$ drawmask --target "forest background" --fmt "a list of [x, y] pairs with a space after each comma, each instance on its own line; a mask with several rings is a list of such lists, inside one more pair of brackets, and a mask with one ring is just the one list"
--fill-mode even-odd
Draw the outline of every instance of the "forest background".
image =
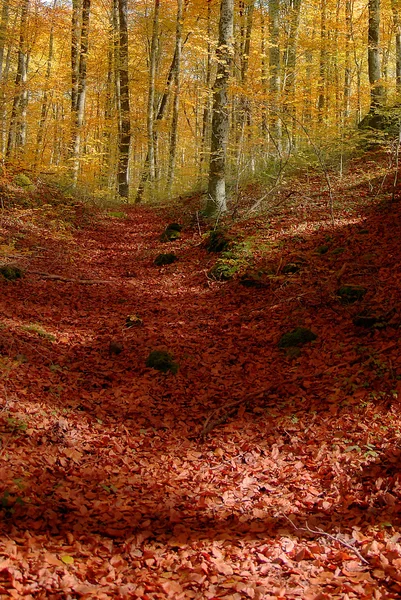
[[[144, 198], [170, 197], [206, 187], [207, 182], [213, 107], [212, 103], [218, 65], [224, 59], [218, 46], [221, 0], [72, 0], [3, 0], [0, 28], [0, 134], [1, 156], [69, 186], [76, 187], [103, 200], [120, 196], [136, 202]], [[229, 50], [228, 110], [230, 123], [227, 151], [227, 177], [230, 184], [261, 177], [271, 186], [282, 171], [283, 163], [295, 156], [297, 164], [328, 155], [341, 167], [343, 157], [355, 146], [351, 133], [371, 107], [396, 105], [401, 79], [401, 33], [399, 0], [263, 0], [239, 0], [234, 3], [234, 35]]]

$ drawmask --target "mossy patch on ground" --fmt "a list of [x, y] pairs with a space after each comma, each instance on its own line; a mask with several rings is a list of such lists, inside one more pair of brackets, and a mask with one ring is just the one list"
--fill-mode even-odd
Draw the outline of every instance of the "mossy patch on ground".
[[277, 345], [281, 348], [299, 347], [304, 345], [317, 339], [317, 335], [309, 329], [302, 327], [298, 327], [291, 331], [284, 334], [280, 339]]
[[0, 275], [5, 279], [6, 279], [10, 281], [14, 281], [23, 277], [24, 275], [24, 271], [20, 268], [16, 266], [8, 265], [2, 265], [4, 266], [0, 266]]
[[228, 249], [230, 245], [233, 241], [233, 238], [227, 234], [228, 233], [221, 229], [215, 229], [210, 232], [208, 237], [206, 241], [206, 248], [208, 252], [220, 253]]
[[240, 268], [237, 260], [231, 259], [219, 259], [212, 268], [208, 272], [209, 277], [215, 280], [220, 281], [227, 281], [233, 278]]
[[362, 299], [365, 295], [367, 291], [363, 286], [357, 285], [343, 285], [338, 289], [337, 293], [341, 300], [342, 304], [352, 304]]
[[163, 266], [171, 264], [178, 260], [178, 257], [173, 253], [161, 253], [155, 258], [154, 263], [157, 266]]
[[176, 240], [180, 238], [181, 237], [182, 225], [174, 222], [174, 223], [169, 224], [161, 235], [159, 239], [163, 242], [167, 242]]
[[179, 366], [174, 360], [173, 355], [167, 351], [163, 350], [155, 350], [150, 353], [146, 361], [146, 366], [165, 373], [170, 372], [176, 374], [178, 370]]

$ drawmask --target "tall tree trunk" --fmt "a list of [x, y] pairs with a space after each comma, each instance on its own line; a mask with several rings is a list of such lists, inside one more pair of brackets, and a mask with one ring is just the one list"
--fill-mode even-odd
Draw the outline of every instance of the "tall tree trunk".
[[118, 184], [118, 192], [120, 197], [129, 200], [129, 156], [131, 140], [131, 129], [130, 106], [128, 60], [128, 44], [127, 7], [127, 0], [118, 0], [119, 34], [118, 81], [119, 99], [118, 103], [119, 109], [119, 129], [118, 152], [118, 172], [117, 176]]
[[270, 42], [269, 55], [270, 77], [269, 81], [271, 110], [270, 129], [272, 139], [277, 153], [281, 154], [282, 126], [281, 128], [280, 107], [281, 77], [280, 37], [280, 0], [269, 0], [269, 20]]
[[[45, 88], [43, 93], [41, 111], [36, 140], [35, 161], [35, 166], [38, 164], [43, 148], [42, 149], [46, 121], [49, 107], [49, 84], [51, 73], [53, 60], [54, 46], [54, 16], [53, 16], [50, 27], [49, 38], [48, 54], [45, 78]], [[53, 0], [52, 11], [55, 10], [58, 0]]]
[[20, 29], [18, 50], [17, 67], [15, 82], [15, 90], [12, 107], [8, 139], [7, 145], [6, 156], [10, 157], [14, 151], [20, 150], [24, 143], [24, 132], [26, 124], [23, 122], [26, 99], [26, 90], [28, 62], [27, 37], [27, 33], [26, 29], [27, 25], [29, 6], [29, 0], [24, 0], [21, 6], [20, 21]]
[[167, 180], [167, 196], [171, 195], [173, 181], [175, 168], [177, 143], [179, 112], [180, 88], [180, 77], [182, 46], [183, 11], [183, 0], [177, 0], [176, 38], [175, 49], [176, 62], [174, 74], [174, 91], [173, 108], [171, 128], [170, 145]]
[[154, 135], [155, 131], [154, 127], [155, 115], [155, 87], [156, 77], [157, 55], [159, 28], [159, 22], [160, 0], [155, 0], [154, 5], [154, 9], [152, 35], [149, 62], [149, 86], [148, 97], [147, 120], [148, 142], [149, 179], [151, 183], [155, 180], [156, 172], [156, 167], [155, 146]]
[[219, 215], [227, 210], [226, 195], [226, 173], [227, 147], [229, 128], [228, 85], [231, 68], [233, 49], [234, 5], [234, 0], [221, 0], [220, 10], [218, 47], [216, 51], [217, 61], [217, 73], [213, 91], [211, 150], [209, 174], [208, 194], [205, 212], [207, 216]]
[[[5, 93], [6, 89], [6, 80], [8, 73], [8, 67], [9, 60], [4, 60], [6, 45], [7, 30], [9, 21], [9, 0], [3, 0], [1, 15], [0, 30], [0, 132], [1, 152], [1, 156], [4, 156], [5, 151], [6, 133], [6, 97]], [[10, 49], [7, 54], [10, 55]]]
[[251, 41], [252, 26], [253, 22], [254, 0], [242, 0], [241, 4], [242, 20], [240, 31], [239, 66], [240, 64], [239, 77], [239, 81], [241, 89], [238, 105], [238, 111], [236, 127], [237, 163], [238, 168], [239, 168], [243, 151], [244, 134], [245, 124], [250, 122], [250, 107], [249, 100], [244, 93], [247, 86], [247, 79]]
[[401, 95], [401, 19], [400, 12], [401, 8], [400, 4], [400, 0], [391, 0], [391, 4], [393, 15], [393, 23], [395, 35], [396, 67], [396, 89], [398, 100]]
[[369, 0], [368, 4], [369, 14], [368, 41], [368, 68], [370, 88], [371, 110], [372, 111], [381, 106], [383, 95], [383, 88], [380, 83], [381, 75], [380, 46], [380, 0]]
[[320, 11], [320, 44], [319, 77], [318, 90], [319, 88], [318, 97], [318, 119], [319, 123], [323, 123], [327, 106], [326, 92], [327, 60], [328, 56], [327, 47], [327, 4], [326, 0], [321, 0]]
[[284, 53], [285, 73], [283, 95], [284, 93], [284, 109], [289, 118], [289, 124], [288, 128], [291, 133], [291, 140], [289, 140], [291, 145], [295, 143], [296, 119], [295, 96], [296, 70], [297, 50], [297, 43], [301, 4], [302, 0], [290, 0], [289, 26], [287, 47]]
[[345, 5], [345, 23], [346, 27], [345, 38], [345, 60], [344, 83], [343, 110], [344, 120], [348, 119], [350, 115], [351, 101], [351, 52], [350, 47], [352, 36], [352, 13], [353, 9], [352, 0], [346, 0]]
[[72, 151], [72, 167], [71, 172], [73, 185], [77, 185], [80, 163], [82, 128], [84, 119], [85, 109], [87, 74], [87, 61], [89, 37], [89, 28], [90, 8], [91, 0], [82, 0], [82, 8], [80, 34], [79, 53], [78, 76], [76, 90], [76, 101], [75, 106], [72, 106], [73, 110], [72, 119], [73, 117], [73, 127], [71, 147]]
[[264, 0], [259, 0], [260, 16], [261, 42], [260, 48], [261, 58], [261, 84], [263, 100], [262, 98], [261, 125], [261, 131], [262, 137], [266, 139], [268, 136], [268, 121], [267, 117], [268, 113], [268, 104], [266, 99], [268, 92], [268, 68], [267, 53], [265, 35], [265, 21]]
[[210, 125], [211, 101], [211, 72], [212, 50], [211, 35], [212, 31], [211, 26], [211, 0], [207, 0], [207, 31], [206, 29], [207, 41], [206, 70], [205, 75], [205, 84], [206, 92], [202, 118], [202, 127], [201, 142], [199, 166], [199, 183], [201, 183], [203, 178], [203, 174], [208, 144], [208, 136]]

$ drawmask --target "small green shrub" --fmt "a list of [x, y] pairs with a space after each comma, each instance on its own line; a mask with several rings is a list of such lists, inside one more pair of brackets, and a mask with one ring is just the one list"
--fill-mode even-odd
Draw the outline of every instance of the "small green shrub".
[[178, 370], [179, 366], [174, 360], [173, 355], [166, 351], [162, 350], [155, 350], [150, 353], [146, 361], [146, 366], [165, 373], [170, 372], [176, 374]]
[[215, 280], [220, 281], [227, 281], [233, 278], [239, 269], [239, 265], [237, 261], [232, 259], [219, 259], [212, 268], [208, 272], [209, 277]]
[[297, 327], [297, 328], [283, 335], [280, 339], [278, 345], [280, 348], [284, 348], [299, 347], [317, 339], [317, 335], [309, 329], [301, 327]]
[[342, 304], [352, 304], [362, 299], [365, 295], [367, 291], [364, 287], [357, 285], [343, 285], [338, 289], [337, 293], [341, 300]]
[[155, 258], [154, 263], [157, 266], [163, 266], [171, 264], [178, 260], [178, 257], [173, 253], [161, 253]]
[[33, 189], [34, 185], [30, 179], [26, 175], [22, 173], [17, 173], [14, 178], [13, 183], [19, 187], [21, 187], [27, 189]]
[[0, 273], [3, 277], [3, 278], [8, 280], [10, 281], [14, 281], [23, 277], [24, 275], [24, 271], [20, 268], [16, 266], [6, 265], [4, 265], [0, 267]]

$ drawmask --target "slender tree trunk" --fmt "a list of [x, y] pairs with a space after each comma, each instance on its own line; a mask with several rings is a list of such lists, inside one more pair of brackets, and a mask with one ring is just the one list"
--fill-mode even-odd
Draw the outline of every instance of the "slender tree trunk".
[[[46, 68], [45, 81], [45, 88], [43, 94], [40, 118], [38, 128], [36, 141], [35, 162], [35, 166], [37, 165], [40, 159], [43, 148], [42, 148], [44, 136], [45, 126], [47, 118], [49, 106], [49, 83], [52, 69], [54, 49], [54, 18], [52, 18], [49, 35], [48, 55]], [[57, 0], [53, 0], [52, 10], [54, 11], [57, 5]]]
[[280, 0], [269, 0], [269, 20], [270, 42], [269, 55], [270, 77], [270, 95], [271, 111], [270, 128], [271, 134], [276, 151], [279, 155], [281, 151], [282, 131], [280, 113], [281, 71], [280, 40]]
[[261, 40], [260, 50], [261, 54], [261, 84], [263, 100], [262, 98], [261, 125], [261, 134], [264, 139], [268, 139], [268, 104], [266, 99], [268, 92], [268, 65], [266, 43], [265, 37], [266, 33], [265, 32], [266, 28], [265, 21], [264, 0], [259, 0], [260, 18]]
[[[80, 35], [79, 52], [78, 76], [76, 90], [76, 99], [75, 106], [72, 105], [73, 111], [72, 117], [73, 121], [72, 143], [71, 144], [72, 154], [71, 158], [72, 162], [72, 167], [71, 172], [73, 185], [77, 185], [80, 163], [82, 130], [85, 111], [86, 90], [87, 76], [87, 61], [89, 37], [89, 28], [90, 8], [91, 0], [82, 0], [82, 9]], [[72, 65], [73, 74], [75, 66]], [[73, 89], [74, 87], [74, 74], [73, 76]]]
[[351, 104], [351, 55], [350, 47], [352, 36], [352, 11], [353, 9], [351, 0], [346, 0], [345, 5], [345, 23], [346, 27], [345, 40], [345, 60], [344, 83], [343, 111], [345, 120], [349, 119]]
[[120, 197], [129, 200], [129, 158], [131, 139], [130, 97], [129, 92], [128, 49], [127, 0], [118, 0], [119, 32], [119, 59], [118, 63], [119, 97], [119, 121], [120, 125], [119, 130], [118, 153], [118, 172], [117, 176], [118, 184], [118, 192]]
[[148, 99], [147, 118], [148, 140], [149, 179], [151, 183], [155, 180], [156, 170], [155, 143], [154, 140], [154, 135], [155, 131], [154, 127], [155, 115], [155, 85], [156, 77], [157, 55], [159, 28], [159, 22], [160, 0], [155, 0], [154, 5], [153, 28], [152, 33], [149, 68], [149, 84]]
[[199, 181], [201, 184], [202, 181], [209, 137], [211, 106], [211, 72], [212, 50], [211, 37], [212, 33], [211, 24], [211, 0], [207, 0], [207, 52], [206, 61], [205, 84], [206, 92], [202, 118], [202, 125], [201, 144], [199, 166]]
[[173, 181], [175, 168], [178, 130], [180, 90], [180, 75], [182, 46], [183, 10], [183, 0], [177, 0], [176, 40], [175, 47], [176, 64], [174, 74], [174, 91], [173, 108], [171, 128], [170, 145], [167, 180], [167, 196], [171, 195]]
[[401, 96], [401, 19], [400, 14], [401, 6], [400, 0], [391, 0], [391, 4], [393, 16], [393, 25], [395, 34], [396, 70], [395, 77], [396, 75], [396, 90], [398, 98]]
[[284, 109], [289, 118], [289, 131], [291, 131], [291, 145], [295, 143], [296, 120], [295, 94], [296, 82], [297, 43], [301, 4], [302, 0], [290, 0], [289, 30], [287, 47], [284, 54], [285, 70], [284, 99]]
[[8, 51], [6, 60], [4, 60], [6, 45], [7, 30], [9, 21], [9, 0], [3, 0], [1, 15], [0, 30], [0, 128], [1, 156], [3, 157], [5, 152], [6, 136], [6, 97], [5, 93], [6, 87], [6, 81], [8, 73], [8, 69], [10, 49]]
[[240, 70], [239, 75], [239, 81], [241, 89], [241, 93], [239, 98], [236, 128], [237, 162], [237, 168], [239, 169], [243, 152], [244, 134], [245, 124], [250, 122], [250, 106], [249, 101], [244, 93], [247, 87], [247, 79], [251, 41], [254, 6], [254, 0], [242, 1], [242, 15], [243, 17], [241, 25], [240, 46], [239, 50], [240, 54], [239, 59]]
[[234, 0], [221, 0], [220, 8], [219, 37], [218, 47], [216, 51], [217, 61], [217, 73], [213, 91], [212, 128], [210, 165], [209, 174], [208, 196], [205, 211], [207, 216], [219, 215], [227, 210], [226, 195], [226, 173], [227, 147], [229, 127], [228, 85], [231, 68], [233, 49], [234, 5]]
[[12, 107], [8, 139], [7, 145], [6, 156], [10, 157], [13, 152], [21, 149], [24, 144], [24, 130], [25, 124], [23, 121], [24, 117], [28, 62], [28, 53], [27, 46], [26, 31], [29, 7], [29, 0], [24, 0], [21, 6], [20, 21], [20, 29], [17, 64], [17, 71], [15, 81], [15, 90]]
[[327, 98], [326, 100], [326, 86], [327, 64], [327, 54], [328, 56], [327, 47], [327, 4], [326, 0], [321, 0], [320, 13], [321, 20], [320, 21], [320, 41], [321, 45], [319, 67], [319, 81], [318, 88], [319, 86], [318, 101], [318, 119], [319, 123], [323, 123], [325, 115]]
[[381, 78], [380, 44], [380, 0], [369, 0], [368, 4], [369, 14], [368, 43], [368, 65], [369, 81], [371, 89], [370, 95], [371, 101], [371, 110], [374, 110], [382, 105], [383, 92], [383, 88], [380, 82]]

